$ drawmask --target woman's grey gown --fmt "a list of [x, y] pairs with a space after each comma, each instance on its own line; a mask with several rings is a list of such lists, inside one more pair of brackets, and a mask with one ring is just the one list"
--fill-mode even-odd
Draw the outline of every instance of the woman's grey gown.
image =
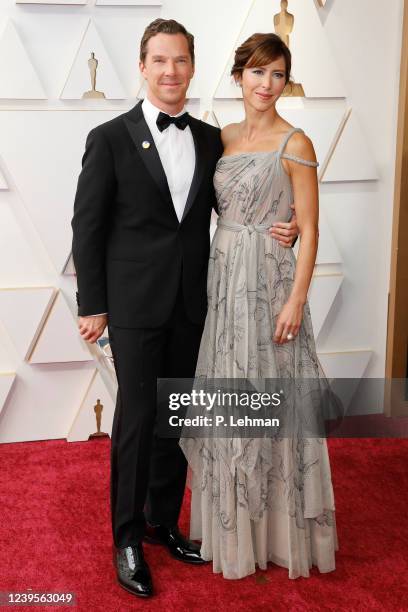
[[[286, 135], [279, 150], [271, 152], [244, 153], [224, 156], [219, 160], [214, 179], [219, 208], [218, 226], [211, 245], [208, 276], [208, 312], [200, 348], [196, 373], [197, 378], [325, 378], [316, 355], [309, 305], [305, 304], [301, 328], [295, 340], [280, 346], [272, 341], [276, 320], [289, 296], [294, 278], [296, 260], [292, 249], [282, 247], [265, 232], [274, 221], [289, 221], [293, 196], [291, 182], [281, 163], [282, 157], [310, 166], [319, 165], [284, 153], [288, 139], [300, 128], [293, 128]], [[326, 438], [271, 437], [253, 439], [181, 438], [180, 445], [189, 463], [192, 494], [190, 538], [202, 540], [201, 553], [204, 559], [213, 561], [213, 572], [222, 572], [225, 578], [240, 578], [255, 572], [255, 564], [265, 570], [268, 560], [289, 569], [289, 578], [308, 577], [312, 563], [323, 573], [335, 570], [335, 552], [338, 548], [334, 499]]]

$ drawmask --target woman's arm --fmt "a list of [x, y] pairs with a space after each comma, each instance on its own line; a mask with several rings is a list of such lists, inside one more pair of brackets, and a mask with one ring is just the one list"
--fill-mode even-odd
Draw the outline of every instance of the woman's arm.
[[[282, 160], [285, 168], [290, 174], [296, 210], [297, 223], [300, 234], [300, 243], [293, 286], [290, 296], [278, 318], [274, 336], [274, 340], [281, 344], [287, 341], [288, 332], [294, 336], [298, 333], [303, 315], [303, 307], [306, 301], [315, 263], [318, 244], [318, 219], [319, 213], [317, 172], [315, 167], [311, 167], [294, 161]], [[313, 145], [309, 138], [303, 134], [297, 134], [288, 142], [287, 153], [308, 161], [317, 161]]]

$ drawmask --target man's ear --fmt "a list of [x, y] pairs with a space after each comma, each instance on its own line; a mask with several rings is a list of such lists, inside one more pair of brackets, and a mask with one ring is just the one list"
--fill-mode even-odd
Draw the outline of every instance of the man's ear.
[[140, 60], [139, 63], [139, 68], [142, 75], [146, 80], [145, 68], [145, 65], [143, 61]]

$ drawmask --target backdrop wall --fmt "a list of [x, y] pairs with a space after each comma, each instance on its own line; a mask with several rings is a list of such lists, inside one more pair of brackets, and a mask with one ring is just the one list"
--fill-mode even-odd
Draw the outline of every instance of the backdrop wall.
[[[160, 15], [180, 20], [196, 37], [197, 71], [190, 90], [189, 110], [194, 115], [221, 126], [242, 116], [240, 93], [228, 77], [233, 52], [238, 43], [255, 31], [273, 31], [273, 16], [280, 11], [280, 0], [196, 0], [139, 1], [133, 0], [41, 0], [0, 0], [0, 442], [55, 438], [86, 439], [96, 428], [94, 406], [99, 398], [103, 405], [102, 430], [109, 433], [114, 409], [115, 377], [108, 361], [98, 348], [81, 342], [76, 328], [75, 278], [70, 255], [72, 206], [86, 136], [91, 128], [130, 108], [143, 93], [138, 70], [139, 41], [146, 25]], [[309, 296], [319, 357], [328, 377], [383, 377], [384, 370], [397, 111], [403, 0], [358, 0], [327, 0], [323, 8], [318, 0], [289, 0], [289, 10], [296, 18], [290, 41], [294, 80], [302, 84], [307, 97], [281, 99], [278, 110], [293, 124], [302, 127], [314, 142], [320, 165], [320, 244], [316, 268]], [[84, 92], [91, 89], [88, 60], [92, 51], [98, 60], [96, 89], [105, 92], [105, 99], [81, 99]], [[381, 398], [365, 398], [360, 412], [381, 410]]]

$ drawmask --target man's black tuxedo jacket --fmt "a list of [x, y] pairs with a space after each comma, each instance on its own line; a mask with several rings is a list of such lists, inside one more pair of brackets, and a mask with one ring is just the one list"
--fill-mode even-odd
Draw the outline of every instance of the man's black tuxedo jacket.
[[[72, 223], [73, 235], [72, 249], [78, 287], [77, 298], [79, 316], [108, 312], [110, 324], [120, 327], [158, 327], [167, 321], [175, 302], [181, 276], [186, 311], [191, 321], [200, 324], [204, 321], [207, 307], [206, 282], [210, 240], [209, 229], [211, 211], [213, 207], [217, 210], [213, 181], [216, 163], [222, 153], [220, 130], [191, 117], [190, 127], [194, 138], [196, 157], [196, 166], [182, 221], [178, 221], [163, 168], [139, 102], [132, 110], [93, 129], [88, 136], [76, 193]], [[147, 149], [141, 145], [146, 141], [151, 144]]]

